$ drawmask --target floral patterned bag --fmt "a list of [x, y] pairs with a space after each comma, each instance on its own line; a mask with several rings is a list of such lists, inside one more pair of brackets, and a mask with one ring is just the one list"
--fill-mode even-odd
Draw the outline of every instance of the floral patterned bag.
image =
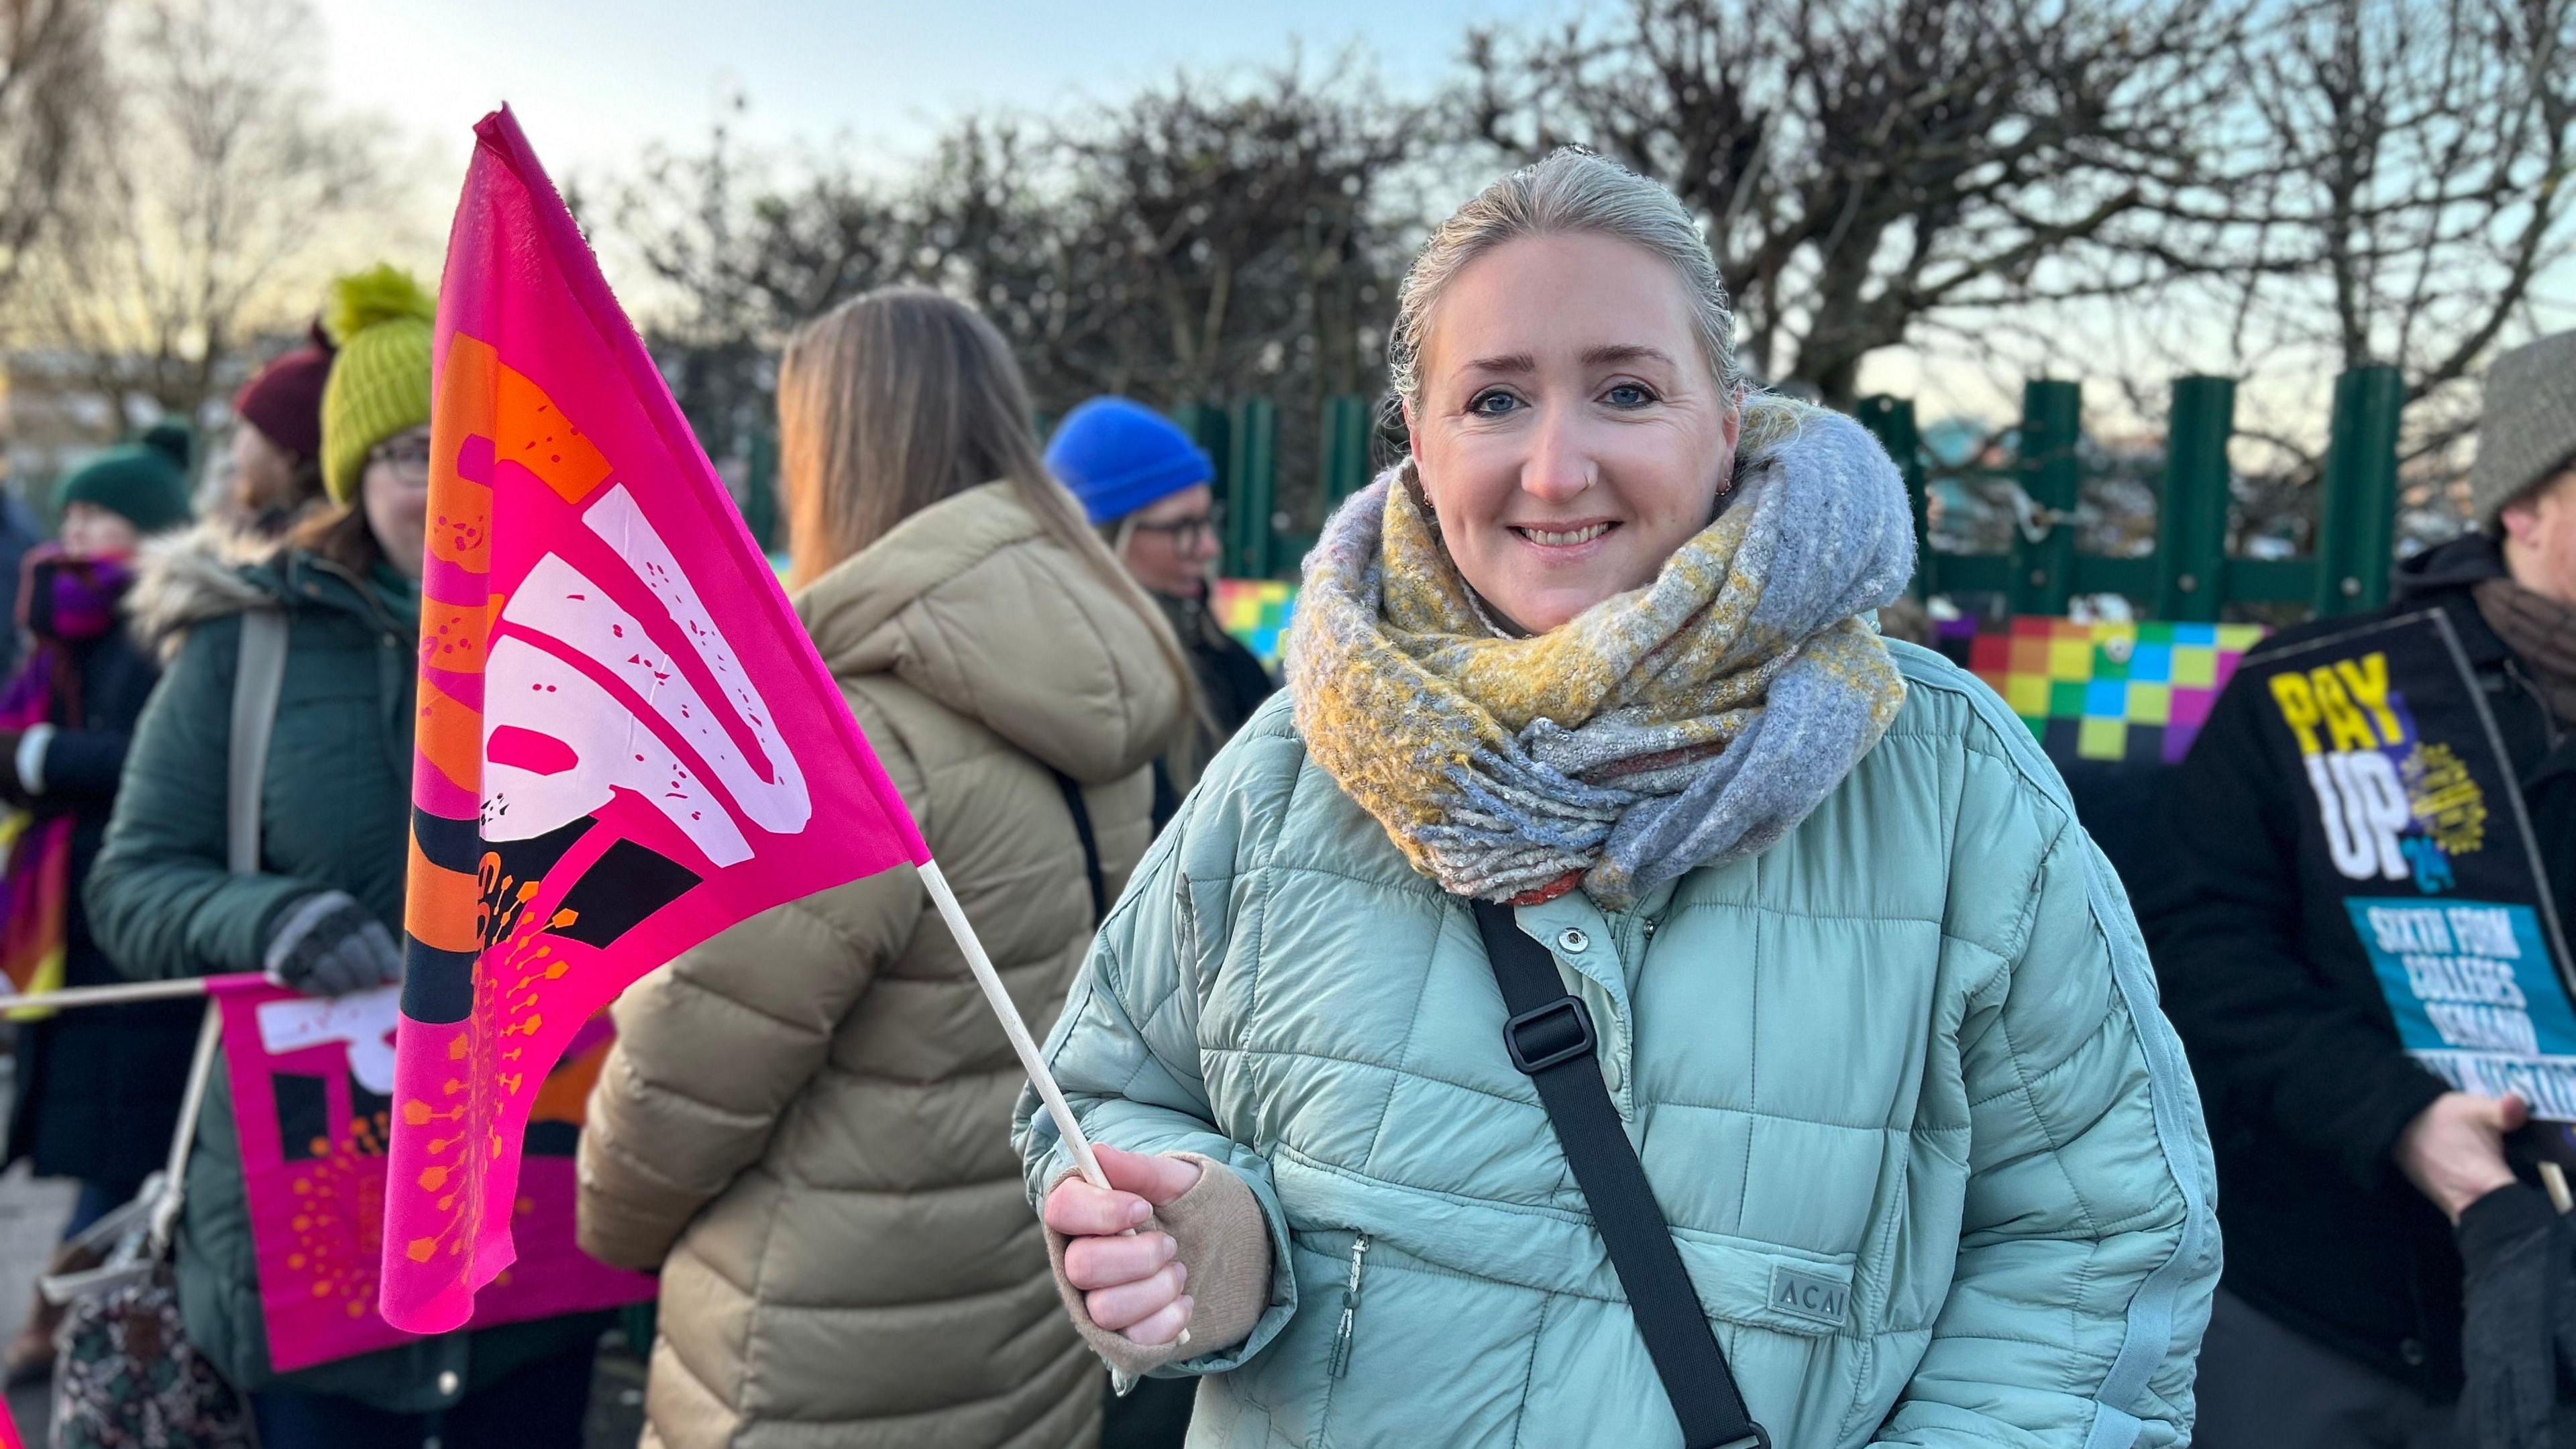
[[59, 1339], [51, 1444], [54, 1449], [253, 1449], [256, 1440], [244, 1401], [187, 1340], [167, 1263], [160, 1263], [147, 1278], [80, 1301], [68, 1317]]
[[257, 1439], [245, 1401], [198, 1351], [185, 1332], [169, 1259], [170, 1241], [182, 1208], [184, 1171], [220, 1033], [217, 1007], [209, 1000], [167, 1170], [145, 1185], [150, 1227], [126, 1235], [103, 1268], [45, 1284], [49, 1296], [73, 1298], [58, 1334], [51, 1449], [256, 1449]]

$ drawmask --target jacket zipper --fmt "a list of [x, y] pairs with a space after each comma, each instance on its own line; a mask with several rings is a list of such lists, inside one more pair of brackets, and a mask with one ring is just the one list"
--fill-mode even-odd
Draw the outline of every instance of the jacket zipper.
[[1368, 1234], [1360, 1233], [1355, 1236], [1350, 1258], [1349, 1271], [1342, 1297], [1342, 1307], [1328, 1363], [1328, 1376], [1337, 1379], [1345, 1376], [1349, 1363], [1356, 1311], [1360, 1301], [1362, 1266], [1370, 1241]]

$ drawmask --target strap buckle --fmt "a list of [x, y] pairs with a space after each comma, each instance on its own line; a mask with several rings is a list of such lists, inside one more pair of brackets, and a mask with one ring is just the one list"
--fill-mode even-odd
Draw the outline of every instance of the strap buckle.
[[1563, 995], [1557, 999], [1508, 1019], [1505, 1034], [1507, 1049], [1515, 1068], [1530, 1076], [1593, 1051], [1597, 1040], [1593, 1023], [1580, 998]]
[[1751, 1425], [1752, 1433], [1743, 1437], [1715, 1447], [1715, 1449], [1773, 1449], [1772, 1441], [1766, 1431], [1759, 1424]]

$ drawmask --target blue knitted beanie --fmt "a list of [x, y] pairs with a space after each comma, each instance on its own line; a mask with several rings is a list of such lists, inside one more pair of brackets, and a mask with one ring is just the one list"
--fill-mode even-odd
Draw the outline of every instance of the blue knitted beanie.
[[1090, 399], [1074, 409], [1057, 428], [1044, 456], [1050, 470], [1081, 502], [1094, 526], [1107, 525], [1192, 485], [1213, 481], [1213, 466], [1207, 454], [1175, 423], [1138, 403], [1114, 396]]

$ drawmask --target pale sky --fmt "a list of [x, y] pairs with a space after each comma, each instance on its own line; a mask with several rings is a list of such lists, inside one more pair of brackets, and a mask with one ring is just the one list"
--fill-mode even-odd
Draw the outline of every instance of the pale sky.
[[1363, 41], [1391, 90], [1427, 89], [1449, 71], [1471, 22], [1544, 20], [1573, 13], [1559, 0], [1320, 0], [1260, 7], [1193, 0], [1091, 0], [1075, 4], [761, 0], [315, 0], [328, 34], [328, 80], [337, 101], [446, 142], [460, 176], [473, 120], [506, 99], [541, 156], [559, 177], [625, 168], [653, 140], [685, 146], [701, 141], [721, 99], [739, 91], [752, 105], [741, 129], [757, 142], [885, 146], [907, 154], [952, 116], [999, 107], [1046, 113], [1083, 98], [1113, 99], [1186, 65], [1203, 72], [1269, 64], [1300, 42], [1318, 67]]

